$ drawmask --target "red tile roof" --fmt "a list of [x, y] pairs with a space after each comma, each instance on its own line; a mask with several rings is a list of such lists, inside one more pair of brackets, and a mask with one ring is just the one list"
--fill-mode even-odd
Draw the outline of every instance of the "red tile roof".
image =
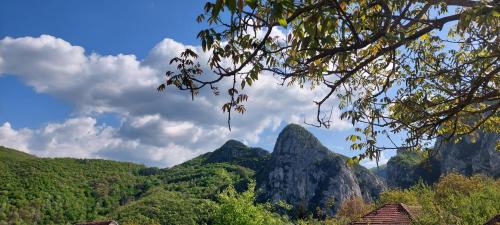
[[410, 207], [400, 203], [397, 204], [386, 204], [362, 217], [359, 221], [353, 222], [352, 225], [407, 225], [411, 224], [419, 212], [419, 207]]

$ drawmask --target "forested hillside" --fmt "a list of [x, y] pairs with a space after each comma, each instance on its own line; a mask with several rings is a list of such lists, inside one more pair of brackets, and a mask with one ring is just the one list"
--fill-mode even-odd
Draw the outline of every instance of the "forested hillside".
[[100, 218], [108, 214], [115, 208], [132, 200], [141, 195], [148, 189], [147, 184], [155, 179], [151, 176], [140, 175], [146, 168], [140, 165], [103, 160], [71, 159], [67, 158], [53, 159], [38, 158], [15, 150], [0, 147], [0, 224], [10, 223], [21, 224], [66, 224], [72, 222], [90, 219]]
[[[469, 177], [454, 173], [441, 176], [433, 184], [421, 179], [405, 183], [407, 177], [387, 176], [387, 182], [407, 186], [385, 189], [382, 182], [371, 172], [360, 165], [350, 165], [343, 156], [330, 152], [311, 134], [297, 125], [291, 125], [282, 130], [273, 153], [257, 148], [252, 148], [232, 139], [218, 149], [171, 168], [162, 169], [129, 163], [95, 159], [41, 158], [11, 149], [0, 147], [0, 225], [19, 225], [74, 224], [78, 222], [113, 219], [123, 225], [210, 224], [223, 225], [230, 224], [253, 225], [270, 224], [347, 225], [373, 209], [387, 203], [404, 203], [410, 206], [420, 208], [421, 213], [414, 223], [419, 224], [480, 224], [500, 212], [500, 184], [498, 179], [481, 175]], [[422, 155], [409, 152], [402, 152], [390, 160], [388, 167], [379, 169], [380, 174], [391, 174], [393, 170], [401, 171], [413, 171], [411, 165], [419, 165]], [[307, 200], [312, 207], [304, 207]]]
[[147, 168], [141, 165], [106, 160], [74, 159], [63, 158], [53, 159], [39, 158], [14, 150], [0, 147], [0, 224], [71, 224], [82, 221], [111, 218], [126, 224], [133, 224], [138, 221], [142, 224], [195, 224], [207, 222], [217, 195], [222, 190], [233, 184], [238, 189], [246, 188], [247, 182], [255, 174], [252, 170], [236, 165], [221, 163], [204, 164], [205, 157], [199, 157], [185, 164], [169, 169]]

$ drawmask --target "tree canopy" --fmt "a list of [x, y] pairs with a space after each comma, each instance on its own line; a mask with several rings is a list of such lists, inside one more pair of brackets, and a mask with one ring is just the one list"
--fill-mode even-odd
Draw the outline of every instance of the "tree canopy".
[[[222, 106], [222, 111], [228, 113], [228, 123], [231, 118], [231, 111], [245, 112], [244, 102], [249, 98], [244, 91], [258, 81], [263, 72], [269, 72], [280, 79], [282, 85], [318, 88], [324, 95], [319, 99], [312, 99], [317, 105], [316, 121], [306, 121], [312, 125], [329, 128], [332, 124], [330, 108], [334, 98], [339, 100], [336, 106], [342, 111], [341, 118], [352, 122], [356, 133], [346, 139], [353, 141], [352, 148], [366, 150], [359, 158], [377, 159], [381, 150], [400, 146], [382, 146], [376, 143], [379, 137], [402, 132], [405, 137], [404, 147], [416, 148], [440, 135], [456, 136], [473, 135], [479, 130], [490, 132], [500, 132], [500, 99], [499, 52], [500, 5], [494, 0], [390, 0], [303, 0], [299, 1], [285, 0], [266, 1], [256, 0], [216, 0], [205, 4], [203, 13], [197, 17], [197, 21], [208, 24], [208, 28], [200, 31], [198, 35], [203, 49], [211, 54], [208, 64], [213, 75], [208, 76], [197, 61], [197, 54], [189, 49], [170, 61], [178, 70], [166, 72], [166, 81], [157, 88], [161, 91], [170, 86], [189, 91], [193, 98], [201, 88], [211, 88], [216, 95], [220, 93], [218, 87], [225, 79], [233, 83], [226, 92], [230, 100]], [[284, 34], [280, 36], [272, 35], [272, 31]]]

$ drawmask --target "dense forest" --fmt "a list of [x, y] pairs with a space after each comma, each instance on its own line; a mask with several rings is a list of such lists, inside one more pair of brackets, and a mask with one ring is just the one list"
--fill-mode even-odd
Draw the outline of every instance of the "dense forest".
[[50, 159], [38, 158], [15, 150], [3, 148], [0, 151], [0, 179], [2, 183], [0, 187], [0, 224], [72, 224], [76, 222], [112, 218], [124, 224], [191, 224], [208, 223], [215, 207], [217, 194], [229, 186], [244, 187], [253, 175], [253, 171], [243, 167], [226, 163], [218, 163], [202, 165], [201, 158], [194, 159], [188, 163], [169, 169], [147, 168], [140, 165], [103, 160], [73, 159], [62, 158], [58, 159]]
[[[416, 224], [480, 224], [500, 211], [500, 181], [480, 175], [468, 177], [453, 173], [440, 179], [437, 183], [430, 185], [420, 182], [408, 189], [391, 189], [382, 193], [377, 201], [368, 203], [361, 198], [356, 197], [343, 201], [336, 216], [321, 217], [316, 211], [301, 217], [287, 216], [291, 206], [284, 202], [274, 203], [256, 202], [255, 181], [255, 171], [240, 164], [249, 166], [261, 163], [258, 158], [243, 154], [238, 158], [229, 158], [217, 153], [221, 149], [198, 157], [183, 164], [167, 169], [154, 168], [128, 163], [94, 159], [40, 158], [14, 150], [1, 147], [0, 152], [0, 181], [0, 224], [72, 224], [83, 221], [113, 219], [124, 225], [145, 224], [347, 224], [373, 209], [386, 203], [397, 202], [420, 206], [423, 212]], [[258, 151], [250, 148], [237, 151]]]

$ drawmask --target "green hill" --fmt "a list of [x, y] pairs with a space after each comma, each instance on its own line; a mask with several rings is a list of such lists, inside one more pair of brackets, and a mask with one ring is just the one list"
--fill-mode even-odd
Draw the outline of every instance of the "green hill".
[[78, 221], [100, 218], [108, 214], [116, 207], [127, 202], [146, 191], [144, 185], [151, 177], [138, 175], [144, 166], [128, 163], [116, 162], [104, 160], [84, 160], [64, 158], [54, 159], [39, 158], [14, 150], [0, 147], [0, 224], [67, 224]]
[[[246, 189], [248, 182], [256, 173], [252, 170], [235, 164], [230, 164], [220, 160], [213, 162], [214, 156], [224, 153], [223, 148], [169, 169], [158, 169], [135, 164], [96, 159], [40, 158], [11, 149], [0, 147], [0, 224], [74, 224], [75, 222], [104, 219], [113, 219], [125, 224], [200, 224], [208, 222], [216, 195], [231, 184], [241, 190]], [[234, 162], [259, 162], [257, 155], [245, 155], [233, 157]]]
[[[316, 207], [315, 211], [296, 211], [302, 209], [291, 201], [270, 203], [271, 198], [256, 199], [256, 194], [268, 193], [263, 187], [274, 187], [279, 196], [291, 195], [300, 184], [296, 179], [305, 177], [319, 184], [318, 194], [341, 186], [343, 192], [357, 185], [362, 195], [372, 194], [374, 189], [369, 187], [379, 183], [368, 170], [358, 165], [346, 176], [331, 176], [341, 170], [348, 170], [345, 157], [328, 152], [312, 135], [303, 142], [297, 142], [301, 137], [286, 136], [272, 154], [260, 148], [251, 148], [238, 141], [230, 140], [214, 151], [202, 155], [172, 168], [162, 169], [130, 163], [96, 159], [42, 158], [0, 146], [0, 225], [31, 225], [74, 224], [78, 222], [110, 219], [118, 221], [120, 225], [211, 224], [217, 225], [234, 224], [256, 225], [265, 224], [325, 224], [346, 225], [360, 216], [366, 214], [371, 207], [377, 207], [387, 203], [402, 203], [423, 207], [422, 216], [415, 224], [480, 224], [500, 211], [500, 181], [484, 176], [467, 177], [457, 174], [441, 177], [437, 183], [431, 186], [421, 182], [406, 189], [385, 190], [371, 204], [362, 198], [351, 198], [338, 203], [338, 213], [332, 216], [323, 214], [325, 208]], [[421, 155], [404, 152], [390, 160], [388, 165], [375, 172], [387, 172], [387, 180], [397, 180], [397, 176], [391, 175], [391, 162], [400, 165], [421, 165]], [[315, 157], [319, 160], [304, 166], [304, 162]], [[356, 178], [357, 183], [346, 183], [348, 177]], [[294, 133], [303, 131], [292, 126]], [[268, 183], [268, 178], [277, 178]], [[290, 181], [283, 182], [282, 178], [286, 178]], [[406, 170], [398, 169], [401, 174]]]

